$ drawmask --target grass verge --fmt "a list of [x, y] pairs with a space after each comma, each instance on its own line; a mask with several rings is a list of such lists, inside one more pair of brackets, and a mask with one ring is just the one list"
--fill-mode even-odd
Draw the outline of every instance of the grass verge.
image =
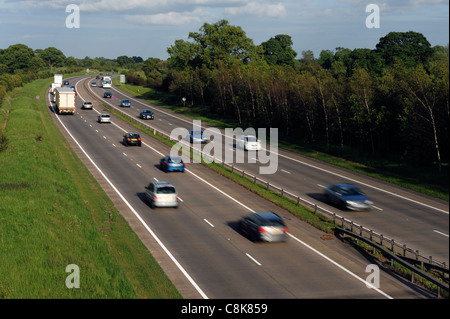
[[[179, 299], [181, 295], [115, 207], [97, 182], [74, 152], [53, 121], [43, 96], [52, 79], [35, 81], [15, 90], [0, 109], [0, 123], [6, 122], [3, 133], [8, 140], [7, 148], [0, 152], [0, 298], [25, 299], [29, 298], [62, 299], [72, 298], [95, 299], [132, 298]], [[79, 268], [80, 288], [66, 288], [66, 278], [73, 273], [65, 271], [69, 264], [76, 264]], [[36, 101], [37, 94], [43, 98]]]

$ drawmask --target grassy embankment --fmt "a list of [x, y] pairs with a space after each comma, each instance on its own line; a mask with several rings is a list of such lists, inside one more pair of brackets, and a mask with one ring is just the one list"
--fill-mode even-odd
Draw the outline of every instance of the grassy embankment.
[[[44, 94], [52, 79], [36, 81], [13, 91], [0, 108], [0, 127], [7, 139], [7, 149], [0, 152], [0, 298], [109, 298], [181, 298], [180, 294], [130, 227], [114, 206], [100, 186], [79, 159], [59, 131], [52, 118], [45, 102]], [[66, 279], [73, 272], [65, 272], [68, 264], [76, 264], [79, 268], [80, 288], [66, 288]], [[41, 98], [36, 100], [38, 94]]]
[[[280, 140], [278, 146], [325, 162], [341, 167], [397, 185], [425, 194], [448, 201], [449, 199], [449, 168], [448, 163], [443, 163], [442, 171], [440, 174], [436, 167], [417, 167], [411, 166], [397, 159], [388, 159], [365, 154], [349, 149], [342, 150], [337, 148], [328, 152], [319, 146], [314, 150], [287, 140]], [[178, 98], [166, 93], [157, 91], [150, 88], [128, 84], [119, 85], [119, 77], [114, 79], [114, 84], [123, 90], [133, 95], [144, 99], [154, 104], [197, 119], [214, 126], [223, 128], [240, 126], [238, 124], [228, 120], [218, 118], [217, 115], [208, 113], [205, 108], [200, 106], [188, 107], [183, 107]]]

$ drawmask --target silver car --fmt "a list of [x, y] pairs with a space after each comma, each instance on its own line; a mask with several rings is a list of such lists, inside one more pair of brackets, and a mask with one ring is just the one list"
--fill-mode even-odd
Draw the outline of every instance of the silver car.
[[165, 181], [155, 181], [150, 183], [145, 187], [146, 191], [145, 192], [146, 200], [150, 203], [151, 208], [158, 207], [173, 207], [178, 208], [178, 195], [176, 189], [172, 183]]
[[88, 101], [87, 101], [83, 102], [83, 103], [81, 107], [83, 109], [93, 109], [93, 105], [92, 102]]
[[111, 116], [108, 114], [101, 114], [99, 115], [98, 116], [98, 122], [101, 123], [111, 123]]

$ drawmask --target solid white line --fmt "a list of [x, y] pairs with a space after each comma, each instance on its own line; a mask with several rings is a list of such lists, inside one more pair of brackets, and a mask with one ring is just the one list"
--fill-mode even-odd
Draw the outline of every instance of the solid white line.
[[317, 254], [333, 264], [347, 273], [359, 281], [363, 282], [365, 284], [378, 292], [384, 296], [389, 299], [393, 299], [393, 298], [378, 288], [374, 286], [368, 281], [364, 280], [353, 273], [347, 269], [336, 262], [317, 250], [307, 244], [289, 233], [287, 233], [290, 237], [299, 242], [306, 247], [313, 251]]
[[[367, 282], [351, 272], [328, 257], [313, 248], [294, 236], [288, 233], [288, 235], [295, 239], [295, 240], [314, 252], [318, 254], [338, 267], [348, 273], [355, 278], [367, 285], [371, 284]], [[245, 208], [251, 212], [256, 212], [247, 206], [232, 197], [226, 193], [194, 173], [187, 169], [185, 169], [186, 171], [205, 183], [222, 194], [241, 206]], [[145, 143], [142, 143], [162, 156], [163, 154]], [[391, 299], [391, 297], [380, 290], [374, 287], [378, 292], [386, 296]], [[251, 256], [247, 254], [248, 258], [252, 258]], [[120, 128], [117, 124], [116, 126]]]
[[214, 228], [215, 226], [206, 219], [203, 220], [212, 227]]
[[433, 231], [446, 237], [449, 237], [449, 235], [436, 230], [433, 230]]
[[194, 287], [197, 291], [204, 299], [208, 299], [207, 295], [206, 295], [192, 278], [177, 260], [165, 246], [162, 242], [151, 229], [141, 217], [138, 213], [125, 198], [118, 190], [115, 186], [106, 176], [97, 165], [89, 156], [74, 137], [63, 123], [57, 115], [56, 117], [61, 124], [74, 141], [89, 160], [108, 183], [122, 200], [129, 208], [138, 219], [141, 223], [152, 236], [169, 257], [175, 264], [178, 268]]
[[248, 257], [259, 266], [261, 266], [261, 263], [260, 263], [249, 254], [247, 252], [246, 255]]

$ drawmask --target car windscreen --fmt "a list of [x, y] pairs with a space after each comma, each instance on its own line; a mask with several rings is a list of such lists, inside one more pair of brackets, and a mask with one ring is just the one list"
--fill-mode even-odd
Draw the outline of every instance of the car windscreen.
[[348, 196], [355, 195], [363, 195], [363, 194], [358, 188], [354, 188], [345, 187], [341, 188], [339, 192], [344, 195]]
[[158, 187], [156, 193], [159, 194], [175, 194], [176, 192], [174, 187], [170, 186], [160, 186], [162, 187]]
[[246, 136], [246, 141], [249, 142], [257, 142], [257, 139], [255, 137], [251, 136], [247, 137]]
[[175, 157], [169, 157], [168, 161], [172, 163], [182, 163], [182, 158], [178, 156], [173, 156]]

